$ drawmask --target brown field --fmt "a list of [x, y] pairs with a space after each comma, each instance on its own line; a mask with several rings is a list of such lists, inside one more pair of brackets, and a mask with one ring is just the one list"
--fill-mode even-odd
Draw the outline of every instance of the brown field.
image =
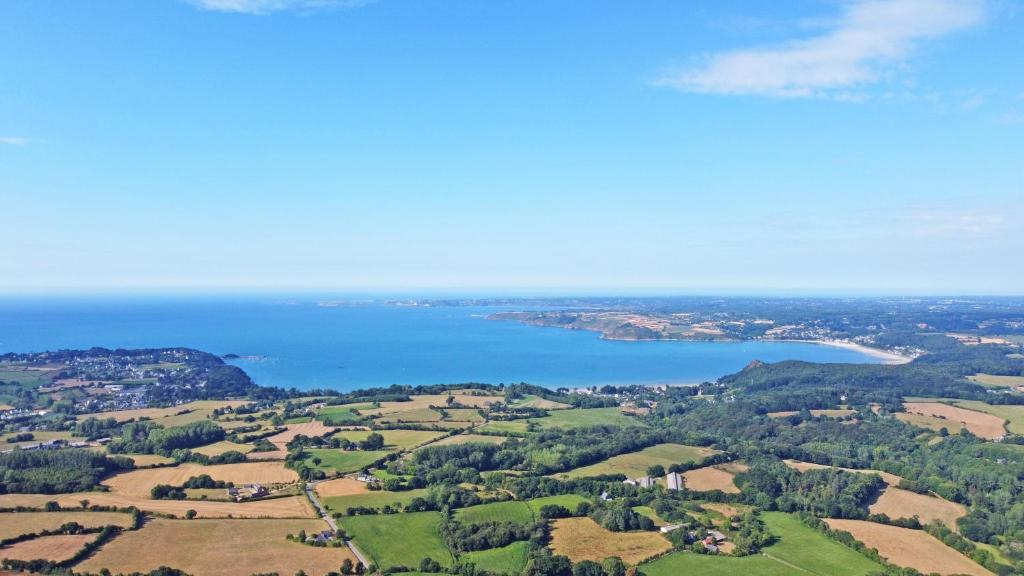
[[551, 548], [557, 554], [568, 556], [574, 562], [585, 560], [601, 561], [609, 556], [618, 556], [629, 564], [637, 564], [649, 558], [672, 548], [670, 542], [658, 532], [613, 532], [605, 529], [589, 518], [568, 518], [555, 521], [552, 533]]
[[950, 434], [955, 434], [965, 427], [962, 423], [948, 420], [931, 416], [902, 412], [893, 414], [896, 418], [910, 425], [937, 431], [946, 428]]
[[917, 516], [923, 525], [938, 520], [956, 531], [956, 520], [967, 514], [967, 508], [961, 505], [938, 497], [920, 494], [890, 486], [883, 491], [875, 502], [870, 505], [869, 512], [873, 514], [884, 514], [894, 519]]
[[[428, 408], [432, 406], [445, 407], [448, 394], [440, 394], [436, 395], [425, 395], [413, 396], [409, 402], [382, 402], [380, 408], [374, 408], [358, 411], [364, 415], [382, 415]], [[463, 405], [473, 407], [485, 407], [495, 402], [504, 402], [504, 396], [477, 396], [466, 394], [452, 394], [457, 402]]]
[[81, 492], [77, 493], [54, 495], [32, 494], [8, 494], [0, 495], [0, 507], [15, 507], [20, 506], [41, 508], [49, 501], [55, 501], [63, 507], [78, 507], [83, 499], [88, 500], [93, 505], [123, 507], [133, 506], [146, 511], [184, 517], [188, 510], [195, 510], [200, 518], [313, 518], [317, 516], [305, 495], [238, 503], [226, 502], [175, 500], [154, 500], [105, 492]]
[[288, 454], [286, 450], [276, 450], [274, 451], [252, 452], [247, 453], [246, 459], [250, 461], [263, 461], [284, 460]]
[[353, 478], [344, 477], [342, 478], [321, 482], [315, 484], [315, 489], [318, 495], [322, 497], [343, 496], [347, 496], [366, 493], [370, 492], [366, 483], [357, 480]]
[[784, 463], [791, 468], [795, 469], [802, 472], [813, 469], [834, 468], [854, 473], [873, 474], [878, 474], [885, 482], [891, 486], [896, 486], [900, 483], [901, 478], [893, 474], [881, 471], [866, 469], [855, 469], [839, 467], [833, 467], [812, 463], [793, 460], [784, 460]]
[[139, 468], [159, 465], [170, 464], [175, 461], [171, 458], [153, 454], [124, 454], [124, 456], [131, 458], [134, 462], [136, 467]]
[[9, 513], [0, 513], [0, 540], [27, 534], [37, 533], [46, 530], [53, 530], [68, 522], [76, 522], [87, 528], [101, 527], [108, 525], [115, 525], [126, 527], [131, 525], [132, 519], [128, 514], [113, 512], [13, 512]]
[[83, 535], [64, 535], [48, 536], [20, 542], [0, 549], [0, 558], [26, 561], [40, 559], [55, 561], [67, 560], [73, 556], [87, 544], [97, 539], [97, 534], [85, 534]]
[[711, 503], [701, 503], [702, 508], [720, 513], [727, 518], [740, 515], [749, 510], [749, 507], [741, 504]]
[[870, 548], [875, 548], [881, 556], [896, 565], [913, 568], [925, 574], [966, 574], [980, 576], [987, 576], [993, 574], [920, 529], [915, 530], [857, 520], [825, 519], [831, 529], [846, 531]]
[[731, 463], [724, 465], [703, 467], [687, 471], [683, 475], [686, 487], [690, 490], [701, 492], [717, 490], [727, 493], [739, 493], [740, 491], [733, 482], [734, 474], [745, 470], [746, 466], [738, 463]]
[[280, 462], [256, 462], [207, 466], [187, 463], [172, 467], [166, 467], [137, 470], [118, 474], [103, 481], [116, 494], [140, 498], [148, 498], [153, 487], [159, 484], [180, 486], [191, 477], [207, 474], [215, 480], [238, 483], [254, 482], [264, 484], [288, 483], [298, 481], [298, 475], [294, 470], [288, 469]]
[[984, 386], [1001, 388], [1002, 387], [1011, 387], [1009, 388], [1024, 386], [1024, 376], [1004, 376], [979, 373], [968, 377], [968, 379]]
[[954, 422], [959, 422], [977, 436], [987, 439], [994, 439], [1003, 437], [1006, 433], [1005, 426], [1007, 420], [993, 415], [935, 402], [904, 402], [903, 406], [907, 412], [929, 416]]
[[312, 576], [338, 570], [344, 559], [356, 560], [347, 548], [318, 548], [286, 540], [286, 535], [304, 530], [308, 533], [326, 529], [326, 524], [319, 520], [281, 520], [273, 522], [254, 520], [170, 520], [157, 518], [147, 524], [143, 529], [122, 534], [75, 568], [80, 571], [97, 573], [104, 567], [115, 573], [148, 572], [160, 566], [174, 567], [199, 576], [247, 576], [254, 573], [294, 574], [300, 570]]
[[324, 426], [321, 422], [315, 420], [307, 423], [297, 424], [290, 424], [286, 426], [286, 430], [278, 434], [269, 437], [268, 441], [279, 447], [282, 451], [285, 449], [286, 444], [299, 435], [303, 435], [309, 437], [323, 436], [334, 432], [337, 428]]
[[240, 444], [228, 441], [222, 441], [192, 449], [193, 452], [199, 453], [211, 457], [223, 454], [230, 451], [236, 451], [244, 454], [249, 452], [255, 447], [247, 444]]
[[[824, 416], [832, 418], [839, 418], [854, 414], [857, 411], [850, 409], [816, 409], [814, 410], [810, 410], [811, 416]], [[799, 415], [799, 411], [783, 411], [781, 412], [773, 412], [766, 414], [770, 417], [777, 418]]]
[[[249, 403], [247, 401], [224, 401], [202, 400], [166, 408], [149, 408], [85, 414], [77, 417], [79, 421], [92, 417], [103, 419], [112, 418], [119, 422], [146, 417], [154, 420], [174, 417], [177, 413], [188, 410], [192, 411], [185, 416], [192, 416], [191, 421], [206, 419], [214, 409], [239, 406]], [[161, 420], [161, 424], [166, 423]]]

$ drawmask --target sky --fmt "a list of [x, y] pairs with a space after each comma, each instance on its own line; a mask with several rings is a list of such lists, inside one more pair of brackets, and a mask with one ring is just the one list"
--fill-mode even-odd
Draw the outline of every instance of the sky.
[[564, 0], [6, 0], [0, 11], [0, 293], [80, 292], [359, 290], [522, 290], [762, 293], [1024, 294], [1024, 4], [1015, 0], [572, 1]]

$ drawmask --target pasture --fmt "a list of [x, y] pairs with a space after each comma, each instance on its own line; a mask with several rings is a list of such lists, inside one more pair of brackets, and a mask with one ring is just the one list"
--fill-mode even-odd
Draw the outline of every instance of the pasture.
[[[342, 405], [340, 406], [326, 406], [318, 410], [316, 418], [321, 421], [328, 422], [332, 425], [350, 425], [362, 423], [367, 419], [358, 413], [355, 406], [348, 406]], [[359, 405], [364, 407], [367, 405]]]
[[528, 395], [510, 404], [514, 407], [519, 408], [534, 408], [546, 410], [559, 410], [572, 408], [572, 405], [549, 400], [533, 395]]
[[721, 576], [753, 575], [762, 576], [797, 576], [805, 573], [779, 561], [768, 557], [759, 555], [740, 557], [701, 555], [688, 552], [676, 552], [640, 566], [644, 576], [678, 576], [682, 575]]
[[95, 554], [77, 566], [76, 570], [97, 573], [104, 567], [115, 573], [148, 572], [162, 566], [171, 566], [191, 574], [216, 576], [276, 572], [282, 574], [293, 574], [300, 570], [315, 575], [338, 570], [344, 559], [356, 560], [347, 547], [313, 547], [287, 540], [286, 535], [304, 530], [308, 533], [326, 529], [327, 525], [322, 520], [172, 520], [156, 518], [137, 531], [126, 532], [105, 545]]
[[129, 514], [114, 512], [97, 512], [73, 511], [71, 512], [18, 512], [0, 513], [0, 540], [27, 534], [38, 533], [45, 530], [53, 530], [69, 522], [75, 522], [87, 528], [93, 528], [111, 525], [126, 527], [131, 526], [132, 518]]
[[374, 421], [386, 424], [417, 423], [429, 423], [441, 421], [443, 417], [440, 411], [429, 408], [418, 408], [405, 411], [391, 412], [380, 416]]
[[1007, 434], [1004, 426], [1006, 422], [1004, 418], [939, 402], [904, 402], [903, 406], [907, 412], [960, 423], [978, 437], [989, 439], [999, 438]]
[[477, 434], [458, 434], [451, 436], [446, 436], [428, 445], [435, 446], [461, 444], [473, 443], [500, 444], [504, 442], [506, 438], [502, 436], [498, 436]]
[[805, 525], [797, 517], [779, 512], [764, 512], [761, 516], [771, 532], [778, 537], [778, 541], [764, 550], [765, 554], [772, 558], [798, 567], [804, 571], [816, 574], [842, 576], [862, 575], [875, 571], [883, 571], [882, 566], [851, 549], [830, 539], [823, 534]]
[[478, 570], [482, 570], [495, 574], [519, 575], [526, 568], [529, 546], [526, 541], [518, 541], [503, 547], [489, 550], [470, 552], [462, 555], [461, 560], [473, 563]]
[[423, 558], [431, 558], [437, 561], [443, 566], [450, 566], [453, 562], [452, 554], [442, 540], [438, 532], [441, 516], [439, 512], [418, 512], [411, 513], [344, 517], [340, 522], [361, 552], [382, 568], [402, 565], [408, 567], [417, 567]]
[[[434, 395], [422, 395], [412, 396], [410, 401], [400, 402], [381, 402], [379, 408], [370, 408], [358, 411], [364, 415], [383, 415], [428, 408], [432, 406], [443, 407], [447, 406], [448, 394], [438, 394]], [[504, 396], [499, 395], [493, 396], [479, 396], [463, 393], [452, 393], [454, 401], [464, 406], [479, 408], [485, 407], [496, 402], [504, 402]]]
[[719, 451], [708, 448], [698, 447], [667, 443], [651, 446], [639, 451], [615, 456], [602, 462], [558, 474], [559, 478], [579, 478], [611, 474], [623, 474], [630, 478], [645, 476], [649, 467], [655, 465], [661, 465], [667, 469], [672, 465], [688, 462], [699, 462]]
[[347, 508], [354, 507], [381, 508], [386, 505], [397, 506], [403, 505], [417, 497], [423, 497], [426, 493], [427, 489], [415, 489], [404, 491], [392, 492], [384, 490], [323, 498], [323, 504], [332, 511], [344, 513]]
[[546, 505], [559, 505], [571, 511], [575, 510], [579, 503], [589, 500], [582, 496], [574, 494], [559, 495], [537, 498], [525, 502], [535, 515], [539, 515], [540, 508]]
[[623, 413], [621, 409], [617, 407], [605, 408], [577, 409], [553, 411], [546, 417], [532, 419], [528, 421], [535, 423], [541, 428], [578, 428], [601, 425], [623, 427], [640, 426], [644, 425], [638, 420]]
[[121, 456], [125, 456], [131, 458], [135, 464], [135, 468], [140, 468], [153, 466], [171, 464], [175, 461], [171, 458], [154, 454], [125, 454]]
[[[307, 466], [330, 472], [346, 473], [357, 471], [370, 466], [388, 455], [392, 452], [387, 450], [379, 451], [367, 451], [359, 450], [349, 451], [327, 448], [329, 449], [311, 449], [305, 451], [309, 455], [303, 460]], [[319, 459], [319, 464], [314, 463], [314, 459]]]
[[458, 509], [454, 517], [459, 521], [466, 524], [470, 524], [494, 521], [495, 522], [509, 522], [519, 524], [530, 524], [536, 520], [535, 514], [529, 505], [521, 501], [504, 501], [484, 504]]
[[336, 437], [341, 437], [357, 443], [366, 439], [372, 432], [383, 436], [386, 449], [395, 449], [406, 450], [432, 441], [443, 436], [445, 432], [414, 430], [379, 430], [375, 431], [363, 430], [344, 430], [337, 433]]
[[43, 537], [16, 543], [12, 545], [0, 548], [0, 559], [28, 560], [42, 559], [54, 561], [63, 561], [71, 558], [87, 544], [97, 539], [97, 534], [82, 534], [80, 535], [59, 535]]
[[527, 420], [514, 420], [506, 421], [492, 420], [477, 429], [478, 430], [496, 434], [511, 435], [516, 435], [521, 436], [526, 434], [528, 425]]
[[554, 553], [567, 556], [574, 562], [586, 560], [600, 561], [611, 556], [617, 556], [629, 564], [636, 564], [672, 548], [671, 544], [660, 532], [611, 532], [587, 517], [559, 519], [553, 522], [550, 546]]
[[968, 379], [976, 383], [989, 388], [1013, 388], [1024, 387], [1024, 376], [1007, 376], [995, 375], [980, 373], [968, 377]]
[[955, 550], [947, 546], [922, 530], [915, 530], [857, 520], [826, 519], [830, 528], [847, 532], [870, 548], [875, 548], [883, 558], [899, 566], [913, 568], [923, 573], [952, 574], [966, 574], [974, 576], [991, 576], [990, 572]]

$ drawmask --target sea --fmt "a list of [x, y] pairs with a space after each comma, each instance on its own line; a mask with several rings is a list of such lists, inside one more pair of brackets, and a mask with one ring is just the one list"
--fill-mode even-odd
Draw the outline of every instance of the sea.
[[618, 384], [695, 384], [738, 371], [752, 361], [800, 360], [818, 362], [879, 363], [878, 359], [853, 350], [801, 342], [694, 342], [660, 341], [633, 342], [604, 340], [596, 333], [526, 325], [511, 321], [487, 320], [490, 314], [524, 307], [394, 305], [377, 298], [333, 299], [305, 296], [107, 296], [0, 297], [0, 353], [85, 348], [191, 347], [220, 355], [237, 354], [242, 358], [230, 361], [244, 369], [258, 384], [302, 389], [321, 388], [343, 391], [374, 386], [479, 382], [496, 384], [526, 382], [552, 388]]

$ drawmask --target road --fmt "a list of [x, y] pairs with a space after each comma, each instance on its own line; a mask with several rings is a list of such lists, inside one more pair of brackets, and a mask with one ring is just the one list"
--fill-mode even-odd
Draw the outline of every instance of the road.
[[[315, 482], [308, 482], [304, 485], [307, 496], [323, 519], [327, 522], [331, 529], [336, 533], [339, 531], [338, 526], [335, 520], [321, 503], [318, 498], [315, 491]], [[367, 560], [354, 544], [352, 541], [346, 538], [345, 543], [353, 554], [364, 567], [368, 567], [370, 563]]]

